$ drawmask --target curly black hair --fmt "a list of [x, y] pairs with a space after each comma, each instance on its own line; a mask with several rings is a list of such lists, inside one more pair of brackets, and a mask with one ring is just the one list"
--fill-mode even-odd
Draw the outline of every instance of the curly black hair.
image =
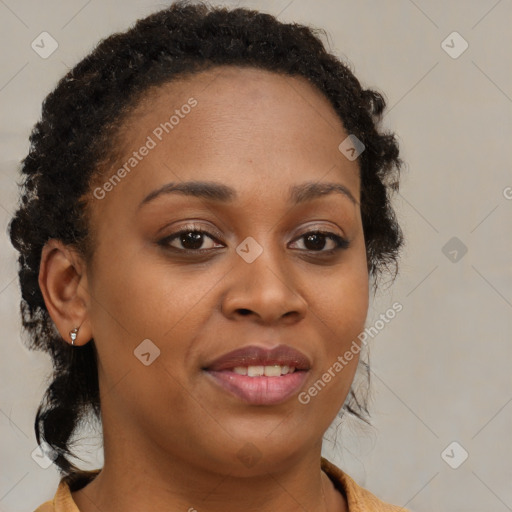
[[[101, 414], [95, 341], [73, 348], [62, 339], [48, 313], [38, 282], [42, 248], [50, 238], [56, 238], [80, 251], [87, 262], [95, 250], [87, 209], [92, 183], [98, 176], [101, 163], [112, 161], [123, 122], [149, 89], [221, 65], [248, 66], [284, 75], [304, 77], [327, 98], [341, 120], [347, 133], [355, 135], [366, 147], [358, 159], [361, 182], [361, 210], [369, 273], [376, 289], [377, 277], [393, 269], [396, 277], [399, 251], [403, 243], [403, 236], [390, 203], [392, 192], [397, 190], [401, 165], [397, 141], [392, 133], [383, 133], [379, 126], [385, 106], [384, 96], [374, 90], [364, 89], [346, 64], [326, 50], [320, 38], [322, 31], [298, 24], [281, 23], [272, 15], [242, 8], [231, 9], [181, 1], [136, 22], [128, 31], [114, 34], [98, 43], [94, 50], [65, 75], [43, 102], [41, 118], [32, 130], [28, 155], [20, 162], [23, 179], [19, 206], [9, 225], [11, 242], [19, 252], [19, 275], [22, 297], [20, 306], [23, 326], [29, 335], [29, 348], [49, 352], [53, 365], [52, 380], [37, 411], [35, 425], [37, 443], [43, 439], [52, 450], [58, 469], [73, 491], [83, 485], [83, 472], [71, 462], [70, 439], [75, 430], [91, 411], [99, 421]], [[367, 399], [352, 388], [342, 409], [368, 423]]]

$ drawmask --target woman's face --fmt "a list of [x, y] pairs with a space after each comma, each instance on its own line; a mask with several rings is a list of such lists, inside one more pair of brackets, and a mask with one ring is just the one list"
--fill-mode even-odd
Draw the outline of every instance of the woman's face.
[[[303, 79], [281, 76], [260, 70], [222, 67], [153, 90], [125, 124], [122, 137], [122, 158], [96, 183], [91, 204], [91, 222], [97, 248], [87, 269], [88, 317], [99, 358], [99, 371], [106, 458], [123, 444], [129, 456], [185, 460], [200, 467], [220, 471], [254, 474], [265, 467], [318, 451], [323, 435], [346, 399], [357, 365], [357, 354], [338, 371], [332, 369], [363, 329], [368, 307], [368, 273], [359, 203], [360, 189], [358, 162], [348, 160], [337, 147], [348, 136], [328, 101]], [[206, 182], [219, 190], [215, 193], [200, 187], [179, 192], [171, 190], [171, 184], [182, 187], [192, 182]], [[330, 369], [331, 379], [311, 393], [307, 392]], [[337, 191], [321, 194], [313, 193], [329, 184], [337, 185]], [[297, 366], [296, 372], [285, 374], [283, 366]], [[336, 237], [348, 240], [348, 247], [340, 247]], [[321, 230], [334, 238], [314, 234]], [[262, 377], [260, 366], [269, 366]], [[109, 186], [103, 184], [116, 173]], [[308, 193], [307, 185], [318, 187]]]

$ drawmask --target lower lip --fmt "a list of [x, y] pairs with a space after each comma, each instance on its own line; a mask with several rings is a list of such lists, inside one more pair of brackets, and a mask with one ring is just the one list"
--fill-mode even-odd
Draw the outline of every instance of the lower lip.
[[281, 403], [285, 401], [299, 391], [307, 376], [308, 371], [296, 371], [292, 373], [276, 377], [268, 377], [264, 376], [256, 377], [251, 377], [235, 373], [231, 371], [207, 371], [207, 373], [213, 377], [214, 381], [218, 384], [226, 391], [248, 403], [255, 405], [273, 405]]

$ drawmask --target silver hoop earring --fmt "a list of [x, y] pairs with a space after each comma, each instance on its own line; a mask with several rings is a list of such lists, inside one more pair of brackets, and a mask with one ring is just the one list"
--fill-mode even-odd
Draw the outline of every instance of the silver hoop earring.
[[69, 334], [72, 342], [73, 347], [74, 345], [74, 343], [77, 337], [77, 335], [79, 328], [73, 328], [75, 329], [71, 330]]

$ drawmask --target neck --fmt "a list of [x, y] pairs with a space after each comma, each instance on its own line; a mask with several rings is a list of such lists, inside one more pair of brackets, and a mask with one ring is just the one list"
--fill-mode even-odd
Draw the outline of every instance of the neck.
[[223, 512], [227, 510], [243, 510], [247, 512], [291, 512], [300, 509], [316, 512], [342, 512], [348, 509], [344, 498], [320, 467], [321, 445], [284, 465], [262, 468], [252, 476], [241, 477], [234, 474], [224, 474], [203, 469], [171, 457], [163, 458], [161, 451], [145, 450], [135, 454], [133, 445], [128, 444], [123, 448], [117, 443], [118, 450], [105, 450], [105, 463], [101, 473], [89, 484], [71, 495], [81, 512], [95, 512], [107, 510], [111, 512], [137, 512], [144, 509], [156, 511], [181, 510], [191, 512]]

